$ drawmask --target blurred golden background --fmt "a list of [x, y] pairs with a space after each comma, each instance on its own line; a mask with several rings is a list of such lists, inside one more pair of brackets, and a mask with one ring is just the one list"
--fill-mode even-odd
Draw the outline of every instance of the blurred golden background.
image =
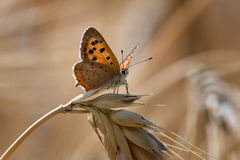
[[[131, 67], [128, 79], [130, 93], [155, 93], [150, 98], [146, 99], [145, 103], [156, 104], [165, 104], [167, 107], [136, 107], [132, 109], [162, 127], [175, 132], [189, 140], [185, 128], [188, 115], [189, 101], [189, 94], [193, 95], [194, 86], [189, 88], [188, 72], [196, 66], [203, 65], [214, 70], [230, 87], [236, 106], [239, 106], [240, 67], [240, 2], [236, 0], [221, 0], [217, 1], [211, 0], [152, 0], [148, 1], [140, 0], [112, 0], [91, 0], [87, 1], [79, 0], [71, 0], [67, 1], [61, 0], [9, 0], [0, 2], [0, 100], [1, 104], [0, 119], [1, 130], [0, 139], [0, 153], [2, 154], [13, 141], [31, 124], [41, 116], [60, 104], [64, 104], [77, 95], [85, 91], [74, 87], [75, 80], [72, 76], [72, 65], [79, 60], [78, 54], [81, 35], [87, 27], [91, 26], [99, 30], [120, 61], [121, 57], [120, 50], [123, 49], [125, 56], [139, 41], [140, 45], [134, 58], [133, 63], [152, 56], [154, 60]], [[70, 114], [56, 116], [33, 133], [13, 154], [9, 159], [107, 159], [107, 155], [100, 142], [88, 123], [86, 115]], [[206, 139], [201, 142], [194, 144], [206, 151], [212, 152], [206, 147]], [[231, 140], [237, 143], [237, 152], [240, 152], [239, 141]], [[239, 107], [234, 112], [239, 118]]]

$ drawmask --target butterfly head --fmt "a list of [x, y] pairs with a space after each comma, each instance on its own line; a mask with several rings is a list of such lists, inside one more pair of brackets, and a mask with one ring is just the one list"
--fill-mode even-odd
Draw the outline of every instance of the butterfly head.
[[123, 68], [121, 69], [121, 73], [123, 76], [127, 76], [129, 72], [128, 71], [128, 67], [127, 69]]
[[130, 53], [123, 61], [120, 65], [120, 71], [122, 75], [126, 77], [128, 75], [129, 71], [128, 72], [129, 68], [129, 65], [133, 56], [133, 53]]

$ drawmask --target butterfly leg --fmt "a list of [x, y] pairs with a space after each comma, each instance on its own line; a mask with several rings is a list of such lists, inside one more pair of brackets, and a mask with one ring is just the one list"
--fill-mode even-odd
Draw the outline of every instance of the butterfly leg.
[[119, 92], [119, 87], [117, 87], [117, 95]]
[[124, 83], [125, 85], [126, 91], [128, 95], [130, 94], [128, 88], [128, 83], [126, 79]]
[[114, 89], [113, 93], [117, 93], [118, 95], [119, 91], [119, 87], [118, 87]]

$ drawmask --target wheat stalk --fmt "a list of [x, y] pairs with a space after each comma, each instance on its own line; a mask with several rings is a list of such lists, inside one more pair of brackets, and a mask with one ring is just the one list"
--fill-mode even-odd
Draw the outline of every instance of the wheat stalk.
[[[89, 113], [88, 120], [108, 153], [109, 158], [112, 160], [140, 160], [149, 159], [153, 160], [172, 159], [184, 159], [171, 148], [178, 148], [178, 150], [184, 150], [192, 153], [202, 159], [201, 155], [185, 146], [168, 136], [162, 131], [166, 131], [149, 121], [139, 114], [122, 109], [114, 110], [110, 108], [130, 107], [138, 105], [144, 105], [144, 103], [135, 102], [146, 95], [111, 94], [105, 94], [95, 97], [99, 90], [92, 90], [74, 98], [66, 104], [58, 107], [49, 112], [34, 123], [11, 145], [1, 157], [1, 160], [7, 159], [28, 136], [42, 124], [59, 113]], [[156, 137], [154, 133], [159, 133], [173, 142], [181, 146], [179, 147], [172, 147], [172, 145], [165, 144], [164, 142]], [[167, 132], [175, 135], [172, 132]]]
[[[179, 147], [174, 146], [180, 150], [184, 150], [193, 154], [200, 159], [205, 159], [200, 155], [207, 154], [200, 150], [195, 148], [195, 149], [199, 151], [192, 151], [193, 146], [185, 141], [175, 134], [171, 132], [159, 127], [142, 116], [136, 113], [121, 109], [114, 110], [110, 108], [130, 107], [140, 104], [136, 100], [140, 99], [144, 95], [136, 95], [114, 94], [105, 94], [90, 100], [80, 102], [78, 106], [72, 108], [76, 109], [78, 108], [84, 109], [90, 112], [88, 119], [94, 130], [107, 151], [110, 159], [113, 160], [117, 159], [122, 160], [133, 160], [150, 159], [154, 160], [161, 159], [184, 159], [173, 150], [172, 149], [172, 145], [169, 146], [155, 136], [154, 133], [157, 133], [163, 136], [179, 146]], [[170, 134], [177, 137], [190, 147], [186, 147], [186, 146], [167, 135], [164, 133]]]
[[[237, 155], [237, 147], [230, 147], [239, 144], [239, 132], [240, 134], [239, 122], [237, 114], [237, 108], [233, 94], [233, 90], [227, 83], [220, 79], [216, 72], [214, 72], [203, 65], [200, 65], [190, 72], [191, 91], [190, 100], [192, 100], [191, 105], [188, 116], [187, 121], [187, 126], [186, 130], [188, 133], [188, 135], [192, 135], [193, 140], [197, 138], [197, 133], [200, 134], [204, 128], [206, 136], [205, 140], [208, 148], [209, 153], [213, 155], [218, 159], [229, 159], [230, 155], [225, 154], [230, 153], [229, 148], [233, 154], [235, 151]], [[192, 126], [198, 126], [195, 124], [205, 121], [202, 125], [202, 129], [198, 129]], [[194, 133], [190, 131], [192, 127], [195, 129]]]

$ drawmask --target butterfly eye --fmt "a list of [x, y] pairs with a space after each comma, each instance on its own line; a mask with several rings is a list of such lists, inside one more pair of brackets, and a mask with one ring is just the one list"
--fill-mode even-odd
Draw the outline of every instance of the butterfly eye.
[[120, 72], [124, 75], [127, 73], [125, 72], [127, 71], [123, 70]]

